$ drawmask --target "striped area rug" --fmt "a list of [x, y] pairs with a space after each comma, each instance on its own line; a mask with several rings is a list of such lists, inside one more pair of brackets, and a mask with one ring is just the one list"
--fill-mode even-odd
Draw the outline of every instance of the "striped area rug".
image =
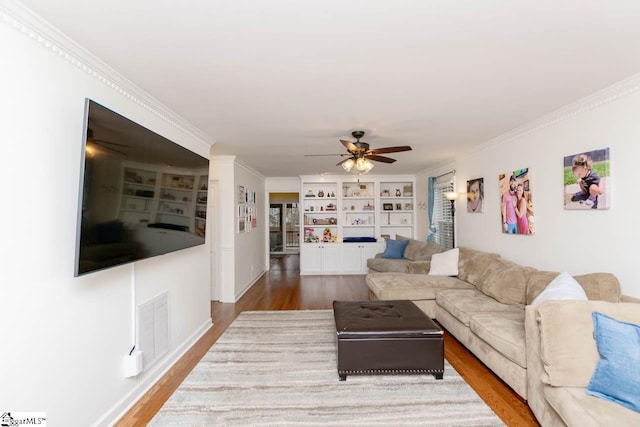
[[151, 421], [151, 426], [272, 426], [281, 425], [300, 426], [329, 425], [344, 426], [405, 425], [428, 426], [483, 426], [504, 425], [500, 420], [450, 365], [445, 361], [444, 380], [435, 380], [432, 375], [404, 375], [348, 376], [347, 381], [339, 382], [336, 365], [335, 326], [331, 309], [310, 311], [258, 311], [241, 313], [199, 363]]

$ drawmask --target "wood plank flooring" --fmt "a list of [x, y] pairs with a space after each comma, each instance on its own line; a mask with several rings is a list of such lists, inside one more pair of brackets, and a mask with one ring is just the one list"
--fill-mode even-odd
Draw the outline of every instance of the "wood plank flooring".
[[[129, 411], [115, 426], [144, 426], [149, 422], [184, 379], [240, 312], [254, 310], [331, 309], [333, 300], [368, 300], [368, 290], [363, 275], [335, 276], [299, 276], [298, 255], [289, 255], [271, 259], [271, 269], [235, 304], [211, 302], [211, 312], [214, 325], [169, 371]], [[510, 426], [539, 426], [535, 418], [524, 401], [449, 334], [445, 332], [445, 357], [449, 362], [505, 423]]]

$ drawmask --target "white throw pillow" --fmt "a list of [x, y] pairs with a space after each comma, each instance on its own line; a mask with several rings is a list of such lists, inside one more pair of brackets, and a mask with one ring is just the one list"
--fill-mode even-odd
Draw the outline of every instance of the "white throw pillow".
[[429, 275], [448, 276], [458, 276], [458, 268], [459, 248], [455, 248], [444, 252], [432, 255], [431, 259]]
[[588, 299], [581, 285], [567, 272], [563, 272], [556, 277], [532, 302], [531, 305], [535, 306], [549, 300], [586, 300]]

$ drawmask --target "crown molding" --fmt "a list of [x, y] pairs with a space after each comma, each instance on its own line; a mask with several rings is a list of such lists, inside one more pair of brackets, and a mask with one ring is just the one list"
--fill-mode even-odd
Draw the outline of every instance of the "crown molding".
[[215, 140], [174, 112], [115, 70], [18, 1], [12, 0], [0, 0], [0, 21], [4, 24], [9, 26], [34, 42], [44, 49], [49, 51], [112, 90], [119, 95], [188, 135], [208, 148], [215, 144]]
[[491, 146], [503, 144], [525, 136], [581, 115], [585, 113], [640, 91], [640, 72], [628, 78], [552, 112], [503, 134], [488, 141], [465, 153], [467, 155], [483, 150]]

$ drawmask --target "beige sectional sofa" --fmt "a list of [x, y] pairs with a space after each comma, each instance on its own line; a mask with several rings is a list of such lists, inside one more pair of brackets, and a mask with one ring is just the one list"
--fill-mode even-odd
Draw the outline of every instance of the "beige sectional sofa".
[[[560, 273], [540, 271], [534, 268], [522, 266], [502, 258], [497, 254], [459, 247], [458, 277], [428, 276], [430, 260], [420, 261], [420, 273], [371, 272], [366, 278], [371, 300], [410, 299], [460, 341], [518, 394], [529, 401], [531, 409], [543, 425], [578, 425], [578, 419], [593, 417], [595, 424], [579, 423], [598, 426], [598, 414], [591, 414], [591, 410], [600, 406], [617, 406], [609, 411], [601, 410], [609, 422], [618, 421], [623, 423], [640, 415], [621, 406], [603, 401], [595, 405], [589, 402], [595, 398], [561, 382], [545, 382], [543, 378], [548, 362], [544, 357], [545, 342], [554, 334], [553, 328], [545, 328], [546, 322], [557, 321], [558, 311], [545, 308], [557, 302], [550, 301], [535, 307], [528, 304]], [[640, 300], [621, 296], [618, 280], [610, 273], [594, 273], [575, 277], [589, 299], [598, 301], [583, 301], [584, 305], [601, 303], [610, 305], [612, 312], [625, 309], [626, 304], [620, 304], [623, 298], [636, 302]], [[593, 330], [592, 319], [576, 314], [578, 318], [572, 327], [585, 331], [591, 350], [595, 350], [595, 342], [588, 332]], [[568, 307], [567, 317], [574, 316], [571, 301], [561, 301], [557, 303]], [[640, 305], [629, 303], [632, 310], [640, 311]], [[572, 363], [569, 359], [561, 359], [556, 363]]]

